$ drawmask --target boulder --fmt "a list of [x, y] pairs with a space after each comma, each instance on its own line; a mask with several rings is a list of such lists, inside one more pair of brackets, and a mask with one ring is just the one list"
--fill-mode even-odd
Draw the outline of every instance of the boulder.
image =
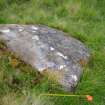
[[6, 41], [5, 42], [6, 44], [9, 49], [10, 50], [16, 53], [22, 60], [31, 65], [37, 70], [41, 73], [48, 74], [48, 75], [62, 86], [64, 90], [72, 91], [76, 86], [79, 81], [81, 76], [83, 72], [83, 68], [82, 65], [87, 64], [88, 61], [90, 56], [89, 51], [82, 42], [81, 42], [67, 34], [61, 31], [42, 25], [22, 25], [12, 24], [8, 24], [6, 25], [0, 25], [0, 40]]

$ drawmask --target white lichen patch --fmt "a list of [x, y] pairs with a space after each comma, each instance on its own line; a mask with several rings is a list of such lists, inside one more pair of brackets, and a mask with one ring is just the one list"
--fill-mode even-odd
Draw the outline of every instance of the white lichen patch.
[[23, 28], [19, 28], [19, 32], [22, 32], [24, 29]]
[[47, 67], [54, 67], [55, 65], [55, 63], [53, 62], [47, 62]]
[[53, 51], [55, 50], [55, 48], [51, 47], [50, 46], [50, 50]]
[[76, 75], [71, 75], [72, 79], [76, 82], [78, 79]]
[[1, 32], [5, 33], [9, 33], [10, 31], [10, 29], [3, 29], [5, 30], [1, 30]]
[[45, 68], [39, 68], [38, 71], [41, 72], [45, 70]]
[[43, 64], [45, 63], [41, 61], [39, 57], [38, 60], [39, 61], [33, 62], [33, 67], [35, 67], [39, 72], [43, 72], [46, 68], [46, 64]]
[[59, 69], [61, 70], [62, 69], [66, 67], [66, 65], [60, 65]]
[[31, 38], [34, 40], [39, 40], [39, 37], [36, 35]]
[[34, 30], [33, 30], [32, 32], [38, 32]]
[[32, 29], [37, 30], [38, 30], [38, 27], [32, 26]]
[[68, 57], [64, 55], [60, 52], [57, 52], [57, 56], [58, 55], [64, 58], [65, 59], [69, 58]]

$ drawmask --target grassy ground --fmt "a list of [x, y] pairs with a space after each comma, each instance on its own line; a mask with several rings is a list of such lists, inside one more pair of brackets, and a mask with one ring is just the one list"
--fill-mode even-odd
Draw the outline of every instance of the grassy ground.
[[74, 97], [47, 97], [41, 98], [41, 100], [38, 99], [37, 94], [45, 92], [48, 93], [48, 92], [55, 93], [66, 93], [62, 91], [61, 92], [60, 88], [46, 77], [44, 77], [38, 73], [34, 71], [31, 67], [20, 60], [6, 49], [3, 43], [4, 42], [1, 42], [0, 47], [0, 105], [105, 105], [105, 0], [0, 0], [0, 23], [3, 24], [9, 23], [28, 24], [42, 24], [62, 30], [65, 32], [72, 34], [73, 37], [75, 37], [85, 43], [87, 47], [91, 50], [91, 59], [89, 64], [84, 68], [84, 72], [83, 77], [79, 84], [75, 93], [76, 94], [81, 94], [79, 95], [88, 94], [93, 95], [94, 99], [92, 103], [86, 102], [88, 101], [84, 98]]

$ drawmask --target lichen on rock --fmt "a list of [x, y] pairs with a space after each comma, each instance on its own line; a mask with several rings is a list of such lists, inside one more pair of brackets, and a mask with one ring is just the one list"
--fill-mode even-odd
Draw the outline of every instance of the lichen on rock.
[[35, 68], [40, 72], [43, 73], [45, 70], [51, 75], [55, 74], [54, 75], [53, 79], [57, 77], [57, 81], [65, 90], [72, 91], [72, 87], [73, 89], [77, 84], [79, 81], [82, 74], [82, 67], [80, 62], [83, 61], [86, 63], [88, 62], [89, 58], [90, 55], [88, 50], [83, 43], [69, 36], [69, 38], [65, 33], [55, 29], [50, 28], [46, 26], [40, 25], [26, 25], [9, 24], [5, 25], [0, 25], [0, 39], [5, 41], [6, 44], [9, 49], [19, 55], [22, 60], [31, 65]]

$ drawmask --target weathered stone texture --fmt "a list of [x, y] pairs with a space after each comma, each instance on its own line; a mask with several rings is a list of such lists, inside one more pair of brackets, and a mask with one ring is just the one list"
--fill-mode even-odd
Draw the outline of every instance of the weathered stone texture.
[[87, 63], [89, 59], [89, 53], [88, 49], [84, 46], [84, 44], [77, 40], [67, 35], [63, 32], [45, 26], [39, 25], [18, 25], [12, 24], [10, 25], [0, 25], [0, 39], [4, 40], [9, 49], [14, 52], [21, 57], [21, 59], [30, 64], [39, 71], [42, 72], [45, 70], [51, 75], [54, 73], [54, 78], [57, 78], [57, 82], [60, 83], [65, 90], [69, 90], [70, 91], [76, 86], [80, 79], [80, 77], [82, 73], [82, 67], [80, 63], [78, 62]]

